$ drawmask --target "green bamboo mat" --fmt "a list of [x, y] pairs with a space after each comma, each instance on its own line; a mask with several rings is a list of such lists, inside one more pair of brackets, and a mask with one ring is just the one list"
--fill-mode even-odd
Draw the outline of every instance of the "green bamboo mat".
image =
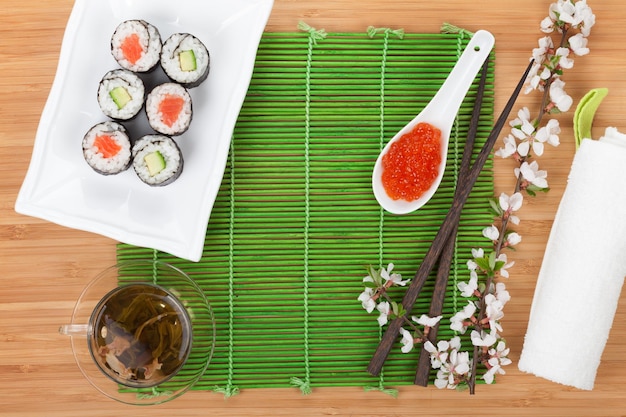
[[[118, 259], [157, 258], [186, 270], [206, 292], [215, 312], [217, 335], [214, 357], [197, 389], [235, 393], [238, 389], [300, 385], [303, 390], [325, 386], [360, 386], [378, 389], [413, 383], [420, 347], [405, 355], [394, 348], [379, 378], [365, 372], [381, 335], [374, 313], [368, 315], [357, 300], [368, 263], [377, 266], [393, 262], [406, 279], [414, 274], [449, 208], [478, 83], [476, 79], [459, 112], [450, 143], [447, 171], [440, 189], [427, 205], [411, 215], [397, 216], [381, 211], [371, 191], [371, 173], [375, 159], [386, 141], [425, 106], [449, 73], [470, 37], [466, 34], [405, 34], [383, 29], [371, 38], [365, 33], [332, 33], [321, 39], [309, 33], [265, 33], [261, 40], [252, 80], [233, 135], [227, 167], [210, 220], [202, 260], [195, 264], [154, 250], [119, 244]], [[472, 248], [485, 244], [480, 231], [492, 222], [488, 200], [494, 194], [491, 159], [475, 186], [462, 214], [444, 314], [448, 317], [467, 302], [456, 297], [456, 282], [469, 279], [466, 264]], [[476, 147], [483, 143], [493, 123], [493, 54]], [[414, 309], [414, 314], [427, 313], [433, 284], [431, 278]], [[439, 335], [450, 337], [449, 322], [444, 318]]]

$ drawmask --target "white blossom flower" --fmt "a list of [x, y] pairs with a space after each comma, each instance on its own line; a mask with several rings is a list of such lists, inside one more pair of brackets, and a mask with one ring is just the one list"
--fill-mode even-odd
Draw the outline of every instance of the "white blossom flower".
[[502, 328], [499, 322], [504, 316], [503, 307], [504, 309], [504, 304], [493, 294], [487, 294], [484, 299], [485, 304], [486, 306], [485, 310], [487, 319], [489, 320], [489, 324], [492, 331], [495, 330], [502, 332]]
[[533, 90], [544, 91], [544, 86], [546, 82], [552, 75], [551, 70], [542, 64], [538, 63], [532, 67], [528, 77], [528, 82], [529, 86], [526, 88], [525, 93], [527, 94]]
[[501, 193], [499, 199], [499, 203], [500, 207], [509, 217], [509, 221], [514, 224], [519, 224], [519, 218], [511, 213], [518, 211], [522, 206], [523, 200], [523, 196], [519, 191], [510, 196], [505, 193]]
[[502, 147], [495, 152], [495, 155], [503, 158], [507, 158], [513, 155], [517, 152], [517, 144], [515, 139], [512, 135], [508, 135], [503, 139], [504, 147]]
[[541, 78], [539, 75], [539, 70], [543, 67], [541, 63], [535, 60], [529, 72], [525, 81], [526, 87], [524, 91], [526, 95], [535, 90], [542, 90], [544, 85], [541, 85]]
[[448, 355], [448, 351], [450, 347], [450, 342], [443, 340], [438, 342], [436, 347], [429, 341], [424, 342], [424, 346], [425, 350], [430, 353], [431, 367], [434, 369], [439, 369], [447, 361]]
[[457, 377], [469, 374], [470, 368], [469, 352], [459, 352], [456, 350], [451, 350], [449, 357], [449, 362], [445, 364], [439, 369], [434, 383], [437, 388], [441, 389], [445, 388], [454, 389], [458, 386]]
[[497, 241], [499, 238], [499, 230], [496, 226], [492, 225], [491, 226], [484, 228], [482, 232], [483, 236], [492, 241]]
[[529, 154], [532, 141], [525, 140], [527, 141], [523, 141], [517, 146], [517, 151], [520, 156], [525, 157]]
[[456, 388], [459, 382], [464, 379], [469, 375], [471, 368], [471, 362], [469, 352], [460, 352], [461, 345], [459, 336], [454, 336], [449, 342], [445, 341], [440, 341], [436, 347], [430, 342], [425, 343], [425, 348], [430, 354], [432, 368], [438, 370], [434, 385], [440, 389], [446, 388], [451, 389]]
[[504, 283], [500, 282], [495, 284], [495, 295], [496, 297], [503, 305], [507, 303], [511, 298], [509, 293], [506, 289], [506, 287]]
[[523, 179], [536, 186], [540, 188], [547, 188], [548, 184], [546, 179], [547, 177], [547, 172], [543, 170], [539, 170], [537, 161], [533, 161], [529, 164], [528, 162], [523, 162], [519, 168], [515, 168], [514, 172], [516, 176], [522, 175]]
[[539, 129], [536, 134], [535, 137], [537, 140], [543, 143], [547, 143], [555, 147], [559, 145], [560, 143], [558, 134], [561, 132], [559, 123], [557, 119], [552, 119], [547, 122], [547, 124]]
[[389, 263], [387, 268], [381, 270], [381, 276], [386, 282], [391, 281], [396, 285], [405, 286], [410, 280], [402, 280], [401, 274], [395, 273], [391, 273], [394, 267], [394, 263]]
[[379, 324], [379, 326], [383, 326], [388, 322], [388, 318], [390, 313], [390, 306], [389, 302], [385, 301], [383, 301], [376, 306], [376, 308], [380, 313], [380, 314], [377, 320]]
[[499, 364], [496, 363], [492, 364], [493, 361], [490, 359], [488, 362], [489, 366], [490, 366], [488, 370], [483, 374], [482, 379], [488, 384], [492, 384], [494, 380], [495, 374], [500, 371], [504, 373]]
[[578, 33], [568, 39], [569, 47], [576, 56], [582, 56], [586, 55], [591, 51], [587, 48], [587, 44], [588, 40], [581, 34], [583, 33]]
[[568, 111], [572, 104], [573, 104], [573, 100], [564, 90], [565, 83], [559, 78], [555, 78], [551, 83], [549, 92], [551, 101], [557, 107], [559, 111], [564, 112]]
[[538, 39], [538, 47], [533, 49], [532, 53], [532, 57], [536, 63], [541, 64], [539, 63], [543, 62], [549, 50], [553, 50], [554, 46], [552, 38], [550, 36], [546, 36]]
[[573, 68], [574, 62], [571, 58], [568, 58], [570, 51], [570, 49], [565, 47], [558, 47], [555, 52], [555, 56], [559, 58], [558, 64], [561, 68], [565, 69], [569, 69]]
[[525, 122], [530, 121], [530, 111], [528, 107], [525, 106], [518, 110], [517, 117], [509, 122], [509, 126], [513, 127], [521, 125]]
[[457, 287], [461, 292], [462, 297], [471, 297], [478, 288], [478, 276], [475, 270], [471, 270], [470, 273], [470, 278], [469, 282], [458, 282]]
[[502, 277], [508, 278], [509, 276], [508, 269], [514, 265], [515, 263], [514, 261], [508, 262], [507, 255], [504, 253], [500, 253], [496, 259], [498, 261], [503, 263], [503, 265], [500, 269], [499, 272]]
[[489, 347], [496, 343], [497, 339], [494, 332], [487, 333], [484, 331], [479, 332], [476, 330], [472, 330], [471, 335], [472, 344], [475, 346], [484, 347]]
[[520, 243], [522, 239], [520, 235], [515, 232], [513, 232], [506, 235], [506, 242], [508, 246], [514, 246]]
[[470, 301], [463, 309], [459, 311], [450, 319], [451, 323], [450, 328], [453, 330], [464, 334], [467, 329], [466, 321], [473, 316], [477, 308], [475, 304]]
[[470, 271], [475, 271], [478, 267], [477, 263], [472, 259], [471, 259], [467, 261], [467, 266]]
[[559, 146], [559, 140], [558, 133], [560, 133], [560, 128], [557, 119], [552, 119], [544, 126], [538, 129], [533, 135], [529, 135], [526, 140], [520, 143], [518, 147], [518, 153], [522, 156], [527, 156], [531, 147], [536, 156], [540, 156], [544, 153], [544, 143], [548, 143], [554, 146]]
[[510, 196], [504, 192], [499, 195], [499, 204], [503, 211], [512, 213], [521, 209], [523, 202], [523, 196], [520, 192], [516, 192]]
[[489, 384], [493, 383], [494, 378], [495, 374], [504, 374], [506, 373], [502, 367], [511, 364], [512, 362], [507, 356], [510, 349], [506, 347], [505, 341], [500, 340], [498, 343], [496, 348], [489, 349], [488, 354], [489, 352], [490, 357], [488, 361], [488, 370], [483, 376], [484, 381]]
[[401, 341], [402, 347], [401, 349], [402, 353], [406, 353], [410, 352], [413, 348], [414, 344], [414, 338], [410, 332], [403, 328], [400, 328], [400, 333], [402, 337]]
[[359, 295], [358, 300], [362, 302], [362, 307], [369, 313], [371, 313], [376, 307], [376, 301], [372, 299], [374, 292], [372, 288], [366, 287], [364, 291]]
[[575, 3], [569, 0], [559, 0], [550, 6], [550, 18], [556, 22], [557, 26], [562, 26], [562, 23], [568, 24], [573, 28], [579, 29], [584, 36], [589, 36], [591, 29], [595, 23], [595, 16], [592, 12], [591, 8], [587, 5], [586, 0], [582, 0]]
[[436, 380], [435, 378], [434, 384], [437, 388], [442, 389], [447, 388], [449, 379], [449, 372], [445, 369], [440, 369], [437, 373]]
[[576, 13], [581, 22], [578, 26], [578, 28], [583, 36], [588, 37], [591, 29], [595, 23], [595, 16], [593, 13], [591, 8], [587, 5], [586, 0], [581, 0], [583, 1], [578, 1], [575, 5]]
[[480, 248], [473, 248], [471, 251], [473, 257], [476, 258], [483, 258], [484, 256], [484, 249]]
[[540, 30], [545, 33], [551, 33], [555, 30], [554, 21], [549, 16], [545, 18], [544, 18], [540, 24]]
[[514, 126], [511, 131], [512, 135], [516, 138], [520, 140], [524, 140], [533, 135], [535, 128], [532, 123], [528, 120], [523, 120], [521, 124]]
[[431, 317], [425, 314], [423, 314], [418, 318], [415, 316], [412, 317], [412, 320], [421, 325], [427, 327], [432, 327], [436, 326], [439, 322], [441, 320], [442, 316]]
[[453, 349], [450, 355], [451, 371], [459, 375], [465, 375], [470, 371], [470, 367], [469, 352], [460, 352], [456, 349]]
[[497, 345], [495, 349], [493, 348], [488, 351], [489, 355], [493, 358], [497, 359], [498, 363], [503, 366], [511, 364], [512, 362], [507, 356], [511, 350], [506, 346], [506, 343], [502, 340], [500, 340]]

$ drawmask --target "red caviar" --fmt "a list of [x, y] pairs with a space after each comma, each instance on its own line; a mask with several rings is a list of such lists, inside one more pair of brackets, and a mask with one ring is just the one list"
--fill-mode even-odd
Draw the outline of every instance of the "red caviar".
[[396, 201], [400, 199], [411, 201], [418, 199], [431, 187], [438, 175], [441, 158], [441, 131], [432, 125], [423, 122], [417, 124], [411, 131], [403, 135], [394, 143], [390, 147], [387, 153], [383, 156], [382, 163], [383, 170], [382, 177], [382, 183], [388, 196]]

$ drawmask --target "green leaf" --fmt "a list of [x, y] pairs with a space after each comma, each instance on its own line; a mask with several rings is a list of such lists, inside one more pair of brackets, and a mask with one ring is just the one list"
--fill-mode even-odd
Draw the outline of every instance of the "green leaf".
[[526, 189], [527, 193], [532, 196], [536, 196], [536, 192], [547, 192], [551, 189], [549, 187], [545, 187], [545, 188], [540, 187], [530, 184]]
[[400, 317], [404, 316], [407, 313], [405, 309], [404, 308], [403, 303], [402, 305], [401, 303], [397, 305], [397, 309], [398, 311], [397, 316]]
[[383, 285], [382, 278], [379, 271], [375, 269], [372, 265], [368, 265], [367, 267], [368, 275], [372, 278], [375, 285], [375, 288]]
[[461, 383], [456, 387], [456, 391], [461, 392], [467, 391], [469, 388], [468, 384], [466, 383]]
[[493, 270], [495, 271], [499, 271], [505, 264], [505, 262], [501, 261], [496, 261]]
[[500, 216], [504, 213], [499, 203], [499, 199], [494, 197], [494, 198], [489, 199], [489, 203], [494, 215], [496, 216]]
[[490, 251], [488, 263], [489, 267], [490, 270], [493, 271], [495, 270], [496, 262], [496, 255], [495, 251], [492, 251], [491, 253]]
[[489, 263], [489, 262], [486, 258], [482, 257], [484, 258], [475, 258], [475, 261], [479, 268], [485, 271], [489, 271], [491, 269]]

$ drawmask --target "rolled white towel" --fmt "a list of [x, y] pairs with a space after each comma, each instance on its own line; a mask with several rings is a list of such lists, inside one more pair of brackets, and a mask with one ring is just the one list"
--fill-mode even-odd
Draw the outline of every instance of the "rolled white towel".
[[626, 136], [614, 128], [607, 128], [604, 136], [597, 141], [585, 139], [576, 154], [571, 169], [567, 186], [555, 217], [537, 282], [526, 335], [518, 367], [522, 371], [562, 384], [586, 390], [593, 389], [597, 371], [615, 314], [626, 272]]

